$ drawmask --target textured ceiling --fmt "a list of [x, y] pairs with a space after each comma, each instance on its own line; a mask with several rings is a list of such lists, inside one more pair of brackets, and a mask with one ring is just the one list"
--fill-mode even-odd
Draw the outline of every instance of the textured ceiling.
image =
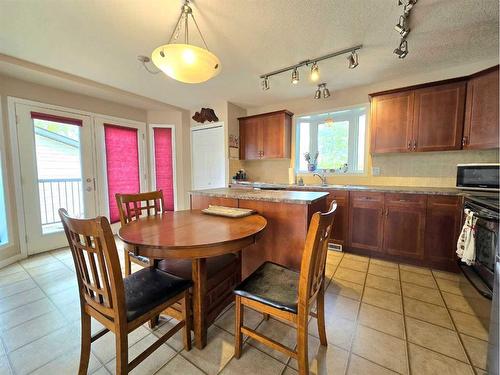
[[262, 92], [258, 75], [310, 58], [358, 44], [366, 46], [360, 51], [360, 66], [353, 70], [347, 69], [344, 56], [320, 63], [321, 81], [327, 82], [331, 90], [392, 79], [405, 74], [414, 74], [498, 57], [499, 32], [498, 0], [419, 0], [411, 14], [408, 58], [398, 60], [392, 53], [399, 40], [393, 28], [401, 11], [396, 0], [195, 0], [193, 7], [195, 16], [211, 50], [221, 58], [222, 70], [219, 76], [203, 84], [193, 85], [179, 83], [161, 74], [149, 75], [135, 58], [141, 54], [148, 55], [157, 46], [166, 42], [177, 19], [182, 2], [178, 0], [16, 0], [0, 0], [0, 53], [12, 56], [184, 108], [196, 108], [218, 100], [228, 100], [246, 107], [262, 105], [312, 95], [316, 86], [307, 80], [307, 69], [302, 67], [300, 84], [292, 87], [288, 73], [271, 79], [271, 90]]

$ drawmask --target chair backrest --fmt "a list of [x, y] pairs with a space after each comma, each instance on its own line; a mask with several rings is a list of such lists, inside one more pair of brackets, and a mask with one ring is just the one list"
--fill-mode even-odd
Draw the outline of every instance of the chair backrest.
[[122, 226], [134, 220], [137, 220], [144, 212], [149, 216], [155, 215], [166, 211], [165, 208], [162, 190], [135, 194], [117, 194], [115, 195], [119, 212], [121, 224]]
[[106, 217], [99, 217], [92, 219], [78, 219], [69, 217], [66, 209], [59, 209], [59, 214], [64, 227], [75, 265], [80, 294], [80, 300], [82, 304], [87, 304], [95, 310], [108, 317], [116, 319], [125, 319], [125, 302], [124, 287], [120, 264], [116, 246], [109, 222]]
[[311, 298], [315, 296], [324, 281], [324, 276], [328, 247], [328, 242], [333, 225], [333, 220], [337, 205], [336, 201], [333, 201], [330, 206], [329, 211], [325, 213], [317, 212], [312, 216], [306, 239], [301, 265], [299, 287], [299, 305], [307, 306]]

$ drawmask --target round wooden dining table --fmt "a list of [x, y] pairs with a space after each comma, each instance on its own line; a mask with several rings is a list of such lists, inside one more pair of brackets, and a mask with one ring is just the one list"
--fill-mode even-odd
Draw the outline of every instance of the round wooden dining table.
[[[193, 316], [195, 344], [201, 350], [206, 344], [207, 339], [206, 308], [205, 294], [206, 296], [207, 271], [206, 262], [207, 258], [233, 253], [240, 253], [242, 249], [254, 243], [258, 235], [263, 231], [267, 224], [266, 218], [256, 214], [240, 218], [230, 218], [205, 214], [200, 210], [182, 210], [184, 211], [166, 212], [158, 215], [143, 217], [127, 224], [120, 229], [118, 235], [121, 240], [135, 249], [136, 255], [144, 256], [154, 260], [177, 259], [188, 259], [192, 261], [193, 301]], [[239, 258], [241, 263], [241, 254]]]

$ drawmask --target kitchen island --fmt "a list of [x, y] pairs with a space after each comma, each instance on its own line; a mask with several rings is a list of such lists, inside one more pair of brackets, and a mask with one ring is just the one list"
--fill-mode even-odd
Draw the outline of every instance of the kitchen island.
[[272, 191], [226, 188], [204, 190], [190, 192], [191, 209], [203, 209], [211, 205], [217, 205], [253, 209], [267, 219], [267, 226], [261, 236], [256, 243], [244, 249], [242, 253], [242, 277], [244, 278], [250, 274], [265, 261], [271, 261], [299, 271], [303, 249], [311, 216], [318, 211], [325, 211], [328, 193], [324, 192], [304, 191]]

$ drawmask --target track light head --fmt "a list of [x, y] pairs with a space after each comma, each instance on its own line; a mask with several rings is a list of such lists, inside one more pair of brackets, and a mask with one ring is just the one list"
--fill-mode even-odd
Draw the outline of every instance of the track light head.
[[408, 44], [406, 39], [401, 39], [401, 41], [399, 45], [393, 52], [395, 54], [401, 59], [403, 59], [407, 56], [408, 52]]
[[321, 88], [320, 90], [319, 85], [317, 89], [315, 92], [314, 99], [320, 99], [321, 97]]
[[326, 87], [326, 83], [323, 88], [323, 98], [328, 98], [330, 97], [330, 93], [328, 88]]
[[399, 20], [398, 24], [395, 25], [394, 29], [400, 34], [402, 38], [406, 38], [410, 32], [410, 27], [409, 29], [407, 17], [406, 15], [401, 15]]
[[292, 70], [291, 82], [294, 84], [298, 84], [299, 82], [299, 73], [297, 69], [298, 68], [294, 68], [293, 72]]
[[269, 76], [268, 78], [267, 76], [263, 78], [262, 83], [262, 90], [266, 91], [269, 90], [270, 86], [269, 81]]
[[356, 51], [355, 50], [351, 52], [351, 54], [347, 57], [348, 63], [348, 67], [349, 69], [353, 69], [357, 67], [359, 65], [358, 60], [358, 55]]
[[317, 62], [314, 62], [311, 68], [311, 72], [310, 77], [313, 82], [315, 82], [319, 80], [319, 68], [317, 64]]

